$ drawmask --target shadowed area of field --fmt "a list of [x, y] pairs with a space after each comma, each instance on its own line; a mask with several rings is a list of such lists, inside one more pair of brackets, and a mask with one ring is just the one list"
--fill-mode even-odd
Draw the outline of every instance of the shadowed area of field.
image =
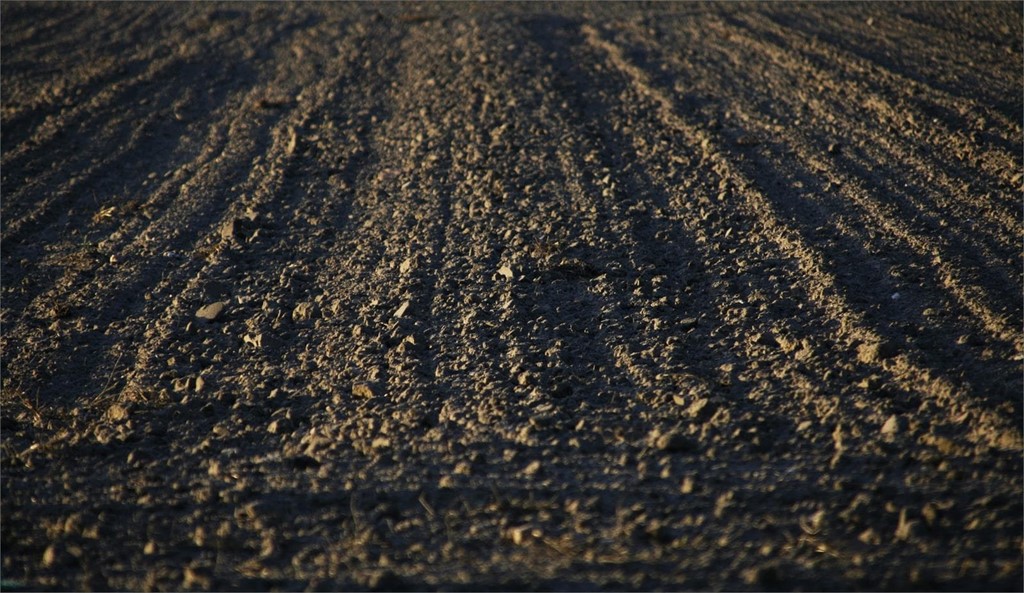
[[885, 3], [75, 4], [6, 2], [0, 5], [0, 219], [2, 576], [4, 589], [753, 590], [776, 589], [997, 590], [1022, 589], [1022, 359], [1023, 13], [1016, 3]]

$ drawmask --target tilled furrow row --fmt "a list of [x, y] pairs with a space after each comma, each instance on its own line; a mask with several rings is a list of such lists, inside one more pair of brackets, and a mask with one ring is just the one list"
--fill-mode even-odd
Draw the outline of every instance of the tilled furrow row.
[[[871, 231], [872, 237], [863, 236], [860, 231], [852, 231], [855, 244], [871, 246], [879, 241], [898, 240], [901, 245], [885, 245], [877, 247], [886, 259], [891, 252], [901, 260], [906, 259], [903, 249], [910, 248], [918, 261], [911, 268], [932, 270], [931, 286], [944, 286], [968, 313], [968, 318], [977, 318], [995, 339], [1007, 341], [1012, 347], [1017, 334], [1008, 327], [1015, 321], [998, 312], [993, 303], [1005, 302], [1012, 285], [1008, 270], [988, 281], [985, 289], [963, 276], [976, 266], [964, 265], [963, 259], [971, 253], [962, 241], [952, 241], [950, 237], [929, 237], [929, 229], [913, 230], [906, 221], [918, 218], [914, 206], [904, 206], [894, 213], [890, 199], [897, 196], [912, 202], [913, 196], [926, 192], [927, 188], [901, 188], [888, 186], [869, 190], [869, 185], [879, 185], [875, 171], [888, 155], [877, 155], [878, 162], [843, 150], [844, 155], [828, 156], [822, 147], [813, 146], [816, 140], [803, 133], [788, 133], [788, 139], [782, 139], [781, 129], [764, 121], [768, 114], [748, 113], [744, 106], [735, 106], [736, 112], [745, 115], [746, 128], [762, 143], [770, 145], [772, 153], [787, 154], [791, 149], [802, 162], [803, 170], [792, 171], [789, 176], [799, 178], [802, 193], [825, 195], [838, 193], [843, 199], [830, 201], [828, 206], [835, 223], [850, 233], [850, 224]], [[724, 63], [708, 67], [702, 79], [725, 89], [740, 77], [725, 75]], [[979, 255], [967, 260], [977, 264], [1000, 260], [983, 245]], [[747, 55], [738, 58], [747, 64], [754, 60], [756, 56]], [[872, 196], [883, 192], [887, 198], [885, 203]], [[810, 187], [805, 186], [821, 176], [823, 181]], [[860, 212], [853, 212], [845, 203], [857, 206]], [[904, 285], [904, 293], [912, 292], [915, 288]], [[956, 257], [959, 265], [949, 263], [950, 257]], [[845, 171], [862, 172], [851, 176]], [[999, 308], [1011, 312], [1004, 304]], [[901, 212], [911, 207], [911, 212]], [[998, 267], [991, 274], [999, 273]]]
[[[758, 218], [767, 238], [773, 241], [783, 253], [799, 262], [812, 299], [841, 325], [840, 335], [850, 344], [864, 343], [865, 351], [887, 341], [848, 300], [837, 277], [819, 249], [805, 239], [800, 229], [808, 224], [807, 213], [789, 209], [768, 197], [749, 176], [746, 165], [735, 163], [727, 158], [729, 151], [720, 146], [722, 141], [714, 135], [687, 122], [678, 115], [670, 98], [651, 83], [649, 75], [625, 58], [621, 48], [604, 39], [596, 29], [590, 27], [586, 32], [590, 43], [608, 53], [612, 62], [632, 80], [641, 94], [654, 102], [666, 124], [702, 145], [708, 144], [710, 158], [742, 193], [749, 209]], [[920, 392], [935, 398], [942, 408], [950, 412], [952, 418], [963, 419], [961, 412], [970, 399], [964, 391], [941, 377], [942, 370], [918, 366], [914, 353], [907, 352], [898, 365], [884, 364], [884, 358], [864, 356], [864, 362], [891, 377], [911, 392]], [[985, 405], [970, 415], [976, 423], [970, 436], [999, 448], [1013, 445], [1015, 432], [1008, 427], [988, 429], [990, 425], [1002, 423], [997, 416], [985, 410]], [[790, 226], [789, 220], [801, 221], [798, 227]]]

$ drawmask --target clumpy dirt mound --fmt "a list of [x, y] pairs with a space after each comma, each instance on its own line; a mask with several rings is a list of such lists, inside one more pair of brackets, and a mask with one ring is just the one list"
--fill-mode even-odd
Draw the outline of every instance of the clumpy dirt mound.
[[1020, 3], [799, 4], [19, 4], [2, 4], [2, 588], [12, 589], [1022, 589], [1022, 476], [1022, 17]]

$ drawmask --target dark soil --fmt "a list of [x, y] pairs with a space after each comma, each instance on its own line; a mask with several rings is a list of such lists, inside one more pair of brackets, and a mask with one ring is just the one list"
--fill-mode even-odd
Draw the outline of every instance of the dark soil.
[[1022, 590], [1022, 498], [1024, 74], [1021, 3], [306, 4], [2, 3], [2, 100], [2, 578], [1, 589], [551, 589]]

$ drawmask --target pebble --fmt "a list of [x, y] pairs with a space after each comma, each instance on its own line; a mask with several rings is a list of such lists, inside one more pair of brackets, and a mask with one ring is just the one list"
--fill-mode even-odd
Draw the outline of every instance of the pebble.
[[198, 566], [187, 566], [184, 570], [184, 576], [183, 587], [186, 589], [204, 589], [209, 590], [212, 586], [212, 577], [210, 572], [207, 568]]
[[272, 434], [281, 434], [291, 432], [292, 422], [284, 418], [281, 418], [271, 421], [267, 428], [268, 432]]
[[217, 320], [223, 313], [228, 303], [225, 301], [217, 301], [204, 306], [197, 310], [195, 316], [200, 319], [210, 322]]
[[411, 257], [404, 260], [400, 265], [399, 270], [401, 274], [406, 274], [413, 269], [415, 261]]
[[539, 538], [542, 534], [540, 529], [532, 525], [519, 525], [521, 526], [512, 527], [506, 532], [509, 539], [516, 545], [522, 545], [528, 542], [532, 539]]
[[303, 321], [311, 319], [314, 313], [314, 304], [309, 302], [301, 302], [293, 309], [292, 316], [293, 321]]
[[863, 363], [876, 363], [882, 360], [890, 358], [896, 354], [896, 348], [890, 343], [882, 341], [861, 344], [858, 348], [858, 360]]
[[42, 558], [42, 565], [47, 568], [55, 566], [59, 561], [61, 555], [58, 549], [55, 545], [49, 545], [44, 552]]
[[224, 222], [220, 229], [220, 235], [223, 240], [230, 241], [237, 237], [239, 229], [238, 220], [234, 218], [232, 218]]
[[535, 460], [530, 462], [523, 471], [524, 475], [531, 476], [537, 474], [541, 470], [542, 466], [541, 462], [539, 460]]
[[655, 446], [658, 450], [666, 452], [686, 452], [696, 450], [696, 443], [689, 437], [677, 431], [673, 431], [665, 434], [661, 434], [655, 441]]
[[128, 411], [122, 406], [118, 404], [113, 404], [107, 411], [107, 418], [112, 421], [117, 422], [127, 419], [128, 415]]
[[884, 424], [881, 430], [881, 434], [886, 437], [892, 437], [899, 433], [900, 428], [899, 419], [897, 415], [891, 415]]
[[685, 415], [694, 420], [700, 422], [704, 422], [710, 419], [715, 413], [717, 406], [708, 398], [699, 398], [692, 403], [686, 410]]
[[370, 385], [366, 383], [355, 383], [352, 388], [352, 395], [362, 398], [366, 398], [368, 399], [374, 397], [375, 395], [374, 391]]
[[515, 276], [513, 271], [508, 265], [504, 265], [498, 269], [498, 273], [507, 279], [511, 280]]
[[742, 573], [744, 583], [750, 586], [774, 586], [780, 583], [781, 576], [777, 568], [772, 565], [765, 565], [748, 569]]

